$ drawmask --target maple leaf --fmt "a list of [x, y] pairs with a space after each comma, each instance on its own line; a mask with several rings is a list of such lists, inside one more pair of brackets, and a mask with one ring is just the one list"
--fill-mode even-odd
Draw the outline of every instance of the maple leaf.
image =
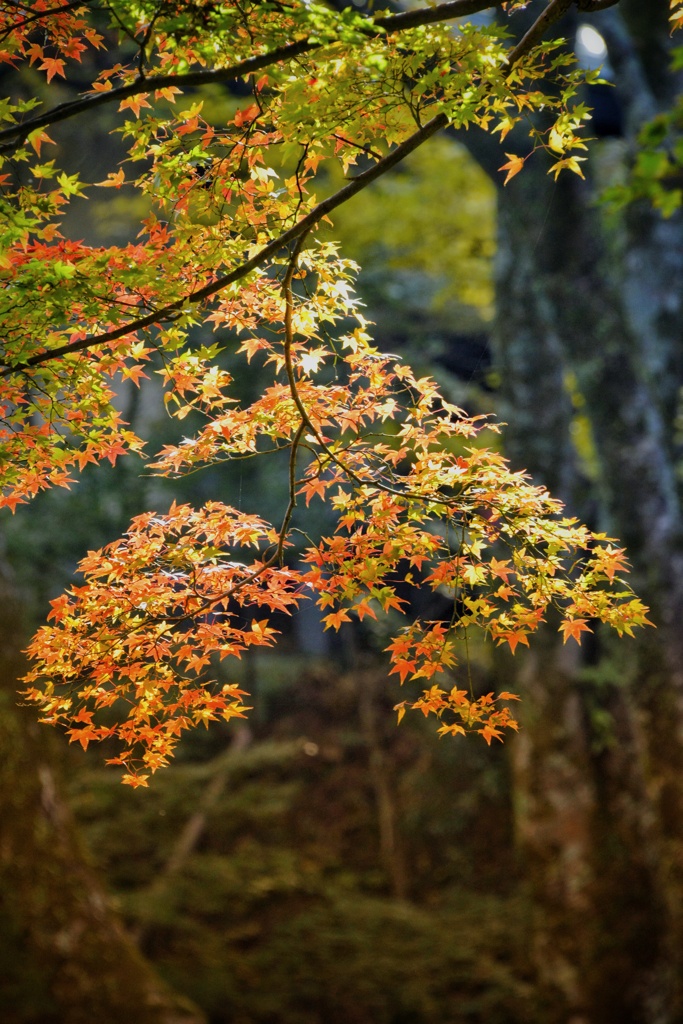
[[468, 564], [462, 568], [462, 577], [469, 586], [474, 586], [484, 581], [487, 571], [485, 566]]
[[177, 135], [182, 136], [195, 132], [199, 126], [199, 115], [192, 116], [183, 122], [176, 130]]
[[149, 94], [136, 94], [122, 100], [118, 108], [119, 112], [129, 109], [133, 112], [136, 118], [139, 118], [141, 108], [151, 108], [151, 105], [148, 101]]
[[610, 544], [603, 548], [599, 549], [595, 556], [596, 565], [608, 578], [612, 582], [616, 573], [624, 570], [627, 562], [624, 548], [613, 548]]
[[175, 86], [167, 86], [154, 91], [154, 95], [155, 99], [165, 99], [171, 103], [175, 103], [175, 97], [178, 95], [182, 95], [182, 90]]
[[559, 628], [559, 631], [563, 633], [563, 644], [571, 637], [575, 639], [580, 645], [582, 632], [592, 632], [585, 619], [578, 618], [566, 619]]
[[[79, 742], [84, 750], [87, 750], [90, 742], [101, 738], [99, 734], [99, 730], [89, 724], [82, 727], [74, 728], [66, 731], [66, 735], [70, 737], [70, 742]], [[72, 719], [74, 721], [82, 721], [86, 720], [77, 716]]]
[[42, 144], [44, 142], [54, 144], [54, 140], [41, 128], [35, 130], [28, 135], [28, 141], [34, 149], [37, 154], [40, 155]]
[[492, 556], [488, 564], [491, 575], [501, 579], [507, 584], [509, 579], [509, 576], [514, 574], [514, 570], [510, 565], [510, 561], [508, 560], [500, 561]]
[[64, 55], [80, 63], [82, 59], [81, 54], [86, 50], [86, 46], [77, 38], [71, 38], [61, 48]]
[[312, 498], [317, 495], [324, 500], [326, 495], [326, 490], [330, 485], [331, 481], [324, 480], [320, 477], [315, 477], [303, 486], [298, 493], [304, 494], [306, 498], [306, 505], [308, 506]]
[[[246, 353], [249, 364], [256, 353], [263, 350], [271, 350], [271, 344], [265, 340], [261, 338], [252, 337], [247, 339], [238, 347], [237, 351]], [[208, 319], [213, 320], [217, 318], [221, 314], [211, 314]]]
[[481, 730], [477, 730], [483, 737], [489, 746], [490, 746], [492, 738], [496, 738], [502, 742], [503, 735], [499, 729], [487, 724]]
[[556, 162], [548, 169], [548, 174], [553, 174], [556, 181], [561, 171], [565, 169], [573, 172], [582, 178], [586, 178], [579, 164], [586, 158], [575, 156], [570, 156]]
[[493, 133], [499, 132], [501, 137], [501, 141], [503, 141], [510, 131], [515, 127], [516, 119], [506, 115], [500, 121], [493, 130]]
[[362, 600], [353, 606], [353, 610], [358, 616], [361, 622], [366, 616], [368, 616], [373, 619], [377, 620], [377, 615], [373, 608], [368, 604], [367, 600]]
[[317, 372], [322, 362], [329, 356], [329, 352], [320, 348], [313, 351], [303, 351], [299, 357], [299, 362], [304, 373], [309, 374], [313, 374]]
[[459, 723], [452, 723], [450, 724], [443, 724], [437, 729], [437, 733], [441, 736], [450, 735], [450, 736], [461, 735], [467, 735], [465, 730]]
[[125, 178], [123, 169], [120, 169], [117, 173], [110, 172], [106, 180], [100, 182], [96, 182], [95, 185], [102, 187], [112, 187], [119, 188], [124, 184]]
[[509, 160], [499, 168], [500, 171], [506, 170], [508, 172], [503, 183], [505, 185], [524, 168], [525, 158], [515, 155], [516, 154], [505, 153]]
[[64, 69], [65, 67], [65, 61], [61, 59], [44, 57], [42, 62], [39, 66], [39, 70], [47, 70], [47, 80], [49, 84], [55, 75], [66, 78]]
[[521, 643], [522, 645], [529, 646], [529, 641], [526, 633], [517, 631], [509, 631], [498, 634], [498, 645], [507, 642], [510, 648], [511, 654], [515, 652], [517, 646]]
[[238, 128], [253, 121], [260, 115], [260, 107], [256, 104], [252, 104], [247, 108], [238, 110], [235, 115], [234, 123]]
[[327, 616], [324, 616], [322, 620], [325, 624], [324, 629], [332, 628], [338, 630], [343, 622], [349, 622], [351, 619], [346, 609], [342, 608], [337, 611], [338, 612], [328, 614]]
[[148, 787], [149, 774], [134, 773], [136, 774], [127, 773], [122, 776], [121, 781], [125, 785], [133, 787], [131, 788], [144, 787]]
[[392, 658], [392, 667], [389, 674], [395, 673], [399, 675], [400, 683], [403, 684], [408, 677], [414, 677], [417, 669], [417, 662], [414, 660], [410, 660], [400, 657]]

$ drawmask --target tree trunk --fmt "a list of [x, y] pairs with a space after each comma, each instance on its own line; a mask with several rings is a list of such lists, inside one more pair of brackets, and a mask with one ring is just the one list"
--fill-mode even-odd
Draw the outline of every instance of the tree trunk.
[[[615, 534], [627, 545], [639, 594], [651, 605], [658, 630], [615, 645], [601, 634], [581, 648], [562, 647], [550, 623], [524, 662], [514, 659], [525, 698], [522, 735], [512, 748], [515, 771], [517, 830], [537, 906], [536, 959], [548, 1001], [543, 1020], [587, 1024], [672, 1024], [683, 1017], [680, 983], [683, 943], [683, 571], [680, 498], [676, 467], [678, 396], [683, 381], [680, 308], [683, 295], [683, 217], [665, 221], [650, 209], [636, 208], [611, 227], [595, 204], [594, 185], [567, 174], [552, 182], [538, 153], [500, 194], [495, 349], [500, 376], [507, 451], [517, 468], [526, 468], [592, 526]], [[665, 70], [667, 0], [646, 5], [631, 3], [606, 11], [594, 24], [606, 33], [631, 143], [640, 123], [672, 98], [674, 83]], [[581, 453], [575, 443], [577, 426], [584, 430]]]
[[[633, 690], [601, 678], [601, 638], [597, 638], [581, 653], [562, 647], [550, 624], [521, 671], [530, 712], [525, 717], [525, 736], [515, 749], [519, 838], [527, 853], [542, 917], [538, 937], [539, 965], [547, 985], [558, 988], [575, 1020], [598, 1024], [666, 1020], [659, 1011], [672, 1001], [668, 968], [669, 952], [661, 885], [661, 832], [650, 796], [652, 764], [646, 777], [646, 753], [651, 730], [636, 711], [637, 695], [646, 682], [641, 672], [632, 672]], [[677, 513], [671, 470], [661, 443], [662, 424], [624, 342], [625, 324], [619, 323], [613, 298], [595, 266], [586, 267], [595, 240], [576, 226], [589, 215], [580, 192], [560, 186], [554, 197], [543, 196], [541, 172], [532, 170], [500, 207], [500, 268], [497, 340], [507, 401], [508, 453], [597, 528], [617, 529], [640, 567], [658, 554], [647, 596], [662, 603], [668, 589], [662, 577], [672, 569], [663, 556], [676, 534]], [[573, 373], [592, 426], [600, 468], [592, 492], [576, 470], [566, 378]], [[542, 215], [556, 257], [531, 241]], [[533, 202], [519, 193], [531, 189]], [[640, 657], [631, 643], [630, 657]]]
[[17, 706], [16, 681], [24, 669], [18, 646], [23, 631], [17, 601], [7, 580], [0, 580], [0, 705], [0, 999], [2, 1024], [202, 1024], [203, 1016], [193, 1006], [169, 990], [135, 948], [107, 904], [106, 896], [87, 862], [68, 809], [60, 795], [50, 756], [52, 737], [48, 728], [37, 724], [34, 713]]
[[377, 700], [381, 684], [386, 682], [385, 677], [377, 675], [376, 669], [362, 670], [358, 665], [354, 674], [358, 691], [358, 706], [361, 731], [367, 748], [369, 773], [375, 797], [381, 858], [391, 884], [392, 894], [396, 900], [406, 900], [409, 896], [408, 871], [398, 826], [399, 817], [391, 771], [387, 759], [387, 754], [378, 731], [378, 717]]

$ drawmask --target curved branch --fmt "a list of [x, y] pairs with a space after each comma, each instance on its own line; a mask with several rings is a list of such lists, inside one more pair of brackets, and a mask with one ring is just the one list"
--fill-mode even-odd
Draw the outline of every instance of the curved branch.
[[[43, 113], [0, 131], [0, 155], [10, 153], [23, 144], [30, 133], [38, 129], [46, 128], [84, 112], [93, 111], [104, 105], [124, 100], [129, 97], [175, 85], [185, 87], [228, 82], [241, 78], [278, 63], [288, 61], [320, 48], [325, 44], [305, 38], [242, 61], [229, 67], [210, 70], [201, 70], [179, 74], [154, 75], [147, 77], [141, 75], [127, 85], [60, 104]], [[399, 13], [370, 21], [364, 31], [368, 38], [374, 38], [387, 32], [404, 31], [411, 28], [448, 21], [500, 6], [503, 0], [451, 0], [435, 7]]]
[[311, 426], [309, 418], [299, 398], [293, 373], [292, 360], [293, 331], [292, 326], [293, 299], [292, 292], [292, 280], [298, 264], [298, 258], [306, 237], [306, 233], [302, 233], [295, 244], [284, 279], [282, 289], [285, 301], [285, 336], [284, 353], [286, 369], [290, 385], [290, 390], [301, 419], [291, 445], [289, 465], [289, 498], [279, 535], [276, 555], [280, 565], [282, 565], [286, 536], [296, 504], [296, 470], [298, 450], [305, 428]]
[[550, 4], [535, 21], [514, 49], [508, 59], [508, 63], [510, 67], [529, 52], [541, 39], [547, 29], [564, 16], [572, 5], [575, 0], [551, 0]]
[[13, 24], [5, 31], [0, 34], [0, 42], [5, 41], [13, 30], [24, 28], [33, 22], [42, 20], [48, 17], [67, 12], [70, 10], [83, 6], [82, 0], [70, 0], [70, 1], [56, 8], [42, 10], [32, 14], [27, 15], [20, 21]]
[[319, 203], [305, 216], [289, 229], [265, 245], [260, 250], [229, 273], [192, 292], [178, 300], [154, 312], [105, 333], [94, 335], [38, 354], [19, 364], [9, 365], [0, 374], [0, 378], [25, 370], [63, 356], [107, 344], [140, 330], [177, 319], [183, 310], [214, 295], [260, 266], [270, 258], [305, 234], [333, 210], [347, 201], [393, 167], [448, 124], [448, 117], [441, 113], [415, 132], [382, 160], [350, 181], [337, 192]]
[[373, 26], [378, 26], [388, 32], [395, 31], [400, 31], [429, 24], [434, 24], [478, 13], [482, 11], [496, 7], [500, 7], [505, 0], [449, 0], [451, 1], [431, 8], [421, 8], [403, 12], [385, 17], [373, 19], [370, 33]]
[[[323, 218], [387, 172], [449, 123], [448, 115], [440, 113], [416, 131], [383, 159], [357, 176], [331, 196], [319, 203], [303, 218], [229, 273], [154, 312], [104, 333], [95, 335], [38, 354], [21, 363], [7, 366], [0, 374], [0, 378], [29, 369], [65, 355], [104, 345], [141, 330], [177, 319], [185, 309], [218, 293], [236, 281], [241, 279], [313, 228]], [[539, 40], [548, 27], [563, 16], [574, 0], [551, 0], [550, 4], [510, 53], [506, 62], [508, 72]], [[453, 0], [449, 7], [462, 3], [476, 3], [480, 0]]]
[[[293, 310], [292, 280], [298, 264], [298, 258], [306, 235], [300, 235], [290, 259], [283, 283], [282, 289], [285, 301], [284, 327], [285, 333], [284, 355], [286, 372], [292, 398], [301, 418], [301, 425], [295, 439], [298, 445], [303, 429], [308, 428], [315, 437], [322, 450], [326, 453], [331, 462], [338, 466], [349, 478], [359, 485], [363, 482], [351, 468], [347, 466], [331, 450], [310, 418], [298, 391], [292, 357], [294, 335], [292, 322]], [[294, 482], [294, 467], [290, 460], [290, 504], [287, 515], [291, 518], [295, 502], [292, 498]]]
[[590, 13], [600, 11], [616, 5], [620, 0], [577, 0], [577, 6], [580, 11]]
[[248, 75], [276, 63], [292, 59], [320, 45], [301, 40], [246, 60], [227, 68], [189, 72], [182, 74], [166, 74], [147, 77], [141, 76], [128, 85], [63, 103], [44, 113], [31, 118], [19, 124], [0, 131], [0, 142], [7, 141], [0, 145], [0, 154], [10, 153], [23, 143], [32, 131], [51, 126], [81, 113], [93, 111], [106, 104], [123, 100], [131, 96], [179, 84], [186, 87], [215, 83], [228, 82]]

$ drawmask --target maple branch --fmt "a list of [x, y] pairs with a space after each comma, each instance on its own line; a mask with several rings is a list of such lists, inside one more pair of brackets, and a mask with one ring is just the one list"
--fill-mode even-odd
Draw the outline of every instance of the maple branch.
[[573, 4], [575, 0], [552, 0], [548, 6], [536, 20], [508, 56], [507, 63], [510, 69], [539, 42], [547, 29], [557, 21], [561, 19]]
[[604, 10], [616, 5], [620, 0], [577, 0], [577, 7], [580, 11], [590, 13]]
[[[12, 24], [0, 35], [0, 42], [4, 41], [12, 32], [25, 27], [32, 22], [42, 20], [53, 15], [67, 12], [78, 7], [83, 7], [83, 0], [72, 0], [56, 8], [46, 9], [36, 13], [26, 15], [23, 20]], [[28, 7], [23, 9], [29, 10]]]
[[298, 259], [307, 234], [303, 233], [296, 242], [283, 282], [282, 288], [285, 301], [285, 314], [284, 318], [285, 334], [284, 354], [286, 370], [293, 399], [301, 416], [301, 421], [292, 441], [289, 462], [289, 499], [280, 531], [275, 555], [279, 565], [283, 564], [284, 546], [287, 532], [296, 504], [296, 470], [298, 450], [304, 430], [308, 427], [314, 431], [297, 391], [292, 364], [293, 329], [292, 324], [293, 299], [292, 292], [292, 279], [297, 267]]
[[[295, 484], [296, 453], [304, 428], [307, 427], [315, 437], [321, 449], [327, 456], [331, 463], [339, 467], [353, 483], [360, 487], [366, 482], [331, 449], [311, 419], [298, 391], [292, 356], [294, 336], [292, 321], [293, 309], [292, 280], [297, 267], [298, 260], [305, 238], [305, 234], [298, 239], [287, 268], [282, 287], [285, 303], [284, 326], [285, 332], [284, 356], [286, 373], [292, 398], [301, 417], [301, 424], [292, 443], [292, 456], [290, 460], [290, 502], [286, 512], [277, 552], [281, 558], [281, 549], [284, 543], [284, 531], [290, 520], [296, 503], [294, 490]], [[432, 500], [425, 495], [414, 495], [384, 483], [372, 477], [372, 486], [387, 493], [407, 499]]]
[[21, 363], [7, 366], [0, 374], [1, 378], [67, 355], [104, 345], [130, 334], [177, 318], [192, 305], [211, 297], [260, 266], [271, 257], [309, 231], [326, 216], [384, 174], [448, 124], [449, 118], [441, 112], [415, 132], [378, 163], [359, 174], [331, 196], [319, 203], [297, 223], [264, 246], [250, 258], [225, 275], [154, 312], [104, 333], [95, 335], [38, 354]]
[[[286, 512], [277, 553], [281, 559], [281, 550], [284, 543], [284, 532], [289, 523], [296, 503], [295, 486], [296, 452], [304, 429], [308, 427], [331, 462], [337, 466], [358, 486], [362, 486], [364, 481], [355, 471], [348, 466], [331, 450], [318, 430], [311, 420], [299, 393], [292, 358], [292, 348], [294, 339], [292, 321], [293, 308], [292, 279], [297, 267], [298, 258], [306, 236], [302, 235], [299, 239], [292, 254], [283, 282], [283, 292], [285, 299], [285, 314], [284, 318], [285, 334], [284, 355], [286, 372], [292, 398], [301, 417], [301, 424], [292, 443], [292, 456], [290, 460], [290, 502]], [[405, 493], [373, 480], [373, 486], [402, 497]]]
[[[325, 44], [306, 38], [281, 46], [260, 55], [248, 58], [232, 66], [209, 71], [201, 70], [179, 74], [154, 75], [147, 77], [140, 73], [135, 81], [123, 86], [60, 104], [43, 113], [0, 131], [0, 154], [8, 154], [24, 143], [29, 134], [38, 129], [52, 126], [74, 116], [129, 97], [175, 85], [185, 87], [233, 81], [278, 63], [292, 60], [304, 54], [321, 48]], [[451, 20], [500, 6], [503, 0], [452, 0], [437, 7], [404, 12], [371, 21], [362, 31], [369, 38], [374, 38], [386, 32], [406, 30], [412, 28]]]
[[106, 104], [123, 100], [131, 96], [180, 84], [186, 87], [205, 84], [228, 82], [248, 75], [280, 61], [291, 60], [315, 47], [306, 40], [300, 40], [259, 56], [249, 58], [233, 66], [209, 71], [202, 70], [180, 74], [167, 74], [148, 77], [140, 76], [133, 82], [123, 86], [63, 103], [42, 114], [0, 131], [0, 142], [11, 139], [0, 146], [0, 154], [10, 153], [23, 143], [31, 132], [37, 129], [49, 127], [83, 112], [92, 111]]
[[395, 31], [400, 31], [424, 25], [438, 23], [478, 13], [482, 11], [496, 7], [500, 7], [505, 0], [456, 0], [430, 8], [419, 8], [372, 20], [372, 26], [379, 26], [388, 32]]
[[[270, 258], [308, 232], [323, 218], [387, 172], [449, 123], [448, 115], [440, 113], [416, 131], [384, 158], [351, 180], [337, 192], [319, 203], [303, 218], [229, 273], [221, 277], [156, 311], [99, 335], [90, 335], [80, 340], [38, 354], [20, 363], [8, 365], [0, 373], [0, 379], [16, 372], [21, 372], [69, 354], [108, 344], [129, 334], [176, 319], [190, 306], [211, 297], [257, 268]], [[509, 71], [537, 43], [546, 29], [565, 14], [574, 0], [551, 0], [550, 4], [510, 53], [506, 62]], [[450, 8], [457, 3], [481, 2], [481, 0], [453, 0], [453, 4], [442, 5]]]
[[[292, 351], [294, 336], [292, 321], [293, 309], [292, 282], [293, 276], [297, 268], [298, 259], [306, 236], [305, 232], [298, 239], [291, 257], [283, 282], [282, 289], [285, 301], [284, 325], [285, 335], [284, 352], [285, 368], [292, 398], [301, 417], [301, 425], [295, 438], [297, 444], [303, 429], [307, 427], [312, 432], [327, 455], [348, 474], [348, 469], [335, 458], [311, 420], [298, 391], [292, 357]], [[292, 486], [295, 486], [295, 464], [290, 459], [290, 504]]]
[[[368, 482], [353, 469], [346, 464], [329, 446], [311, 419], [298, 391], [292, 356], [292, 350], [294, 338], [292, 319], [293, 310], [292, 279], [297, 267], [298, 258], [306, 236], [302, 235], [298, 240], [289, 262], [288, 268], [283, 281], [283, 292], [285, 299], [285, 313], [284, 317], [285, 337], [284, 352], [285, 368], [292, 398], [301, 417], [301, 424], [292, 443], [292, 456], [290, 460], [290, 501], [285, 517], [276, 554], [281, 558], [281, 553], [284, 542], [284, 534], [296, 504], [294, 488], [295, 484], [296, 454], [304, 428], [308, 427], [330, 462], [336, 466], [359, 488]], [[449, 502], [433, 495], [415, 493], [385, 483], [374, 476], [371, 471], [370, 482], [371, 486], [381, 491], [404, 499], [442, 503], [447, 508], [451, 507]], [[271, 557], [266, 564], [272, 564]], [[316, 453], [320, 465], [320, 456]], [[350, 443], [348, 451], [353, 447]]]
[[289, 526], [296, 504], [296, 470], [298, 449], [307, 423], [302, 419], [291, 444], [288, 481], [289, 487], [289, 499], [279, 534], [275, 558], [281, 568], [284, 560], [284, 547]]
[[[292, 350], [294, 338], [292, 320], [293, 308], [292, 279], [297, 267], [298, 258], [305, 239], [305, 233], [298, 240], [291, 257], [283, 282], [283, 292], [285, 299], [285, 314], [284, 318], [285, 336], [284, 355], [286, 372], [292, 398], [301, 417], [301, 424], [293, 442], [292, 455], [290, 462], [290, 503], [285, 516], [287, 526], [296, 503], [293, 489], [295, 485], [296, 451], [304, 428], [308, 427], [331, 462], [336, 465], [355, 483], [361, 487], [364, 481], [331, 450], [318, 430], [311, 420], [299, 393], [292, 358]], [[285, 541], [281, 536], [281, 544]]]

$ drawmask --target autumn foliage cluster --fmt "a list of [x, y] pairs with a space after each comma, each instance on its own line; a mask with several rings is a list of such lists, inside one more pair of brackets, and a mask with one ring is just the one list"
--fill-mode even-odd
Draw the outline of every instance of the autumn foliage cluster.
[[[551, 173], [581, 172], [581, 127], [589, 112], [575, 97], [582, 77], [549, 29], [570, 4], [552, 0], [519, 44], [510, 44], [507, 24], [525, 4], [459, 0], [400, 13], [367, 14], [301, 0], [258, 2], [187, 0], [67, 4], [36, 0], [0, 4], [0, 59], [12, 97], [0, 103], [2, 335], [0, 406], [1, 504], [13, 509], [50, 485], [69, 486], [83, 466], [145, 447], [117, 410], [116, 392], [154, 378], [163, 385], [167, 411], [180, 425], [191, 412], [198, 429], [148, 457], [148, 471], [170, 478], [238, 458], [286, 460], [289, 498], [276, 524], [217, 501], [140, 514], [121, 539], [82, 560], [82, 581], [54, 603], [49, 620], [31, 642], [27, 693], [49, 722], [66, 724], [72, 741], [116, 740], [125, 781], [137, 786], [168, 759], [181, 732], [196, 724], [245, 714], [248, 696], [232, 683], [214, 683], [246, 649], [275, 642], [274, 614], [293, 613], [304, 599], [318, 602], [326, 627], [391, 612], [400, 622], [388, 647], [392, 672], [425, 688], [398, 705], [437, 715], [440, 733], [478, 732], [488, 741], [515, 725], [505, 693], [477, 697], [467, 682], [467, 639], [476, 628], [514, 651], [557, 608], [564, 637], [578, 640], [597, 620], [629, 634], [647, 612], [622, 579], [625, 555], [610, 540], [563, 516], [560, 504], [477, 438], [485, 424], [450, 404], [430, 379], [418, 379], [402, 361], [375, 348], [353, 292], [354, 267], [318, 231], [333, 211], [446, 126], [506, 135], [521, 126], [530, 137], [525, 158], [506, 153], [507, 177], [522, 170], [525, 159], [548, 159]], [[145, 209], [138, 236], [120, 247], [95, 247], [65, 236], [62, 222], [68, 205], [103, 188], [126, 190]], [[60, 124], [70, 118], [94, 118], [104, 107], [119, 113], [117, 132], [127, 154], [103, 181], [90, 182], [60, 168]], [[410, 587], [428, 587], [448, 596], [452, 613], [444, 622], [401, 619]], [[245, 401], [220, 356], [223, 349], [239, 352], [271, 378], [255, 401]], [[322, 501], [335, 513], [329, 533], [313, 534], [306, 509]], [[72, 74], [91, 85], [54, 104], [49, 91]], [[231, 114], [212, 117], [211, 90], [222, 90]], [[342, 165], [346, 183], [330, 193], [330, 163]], [[462, 19], [491, 7], [500, 17], [483, 25]]]

